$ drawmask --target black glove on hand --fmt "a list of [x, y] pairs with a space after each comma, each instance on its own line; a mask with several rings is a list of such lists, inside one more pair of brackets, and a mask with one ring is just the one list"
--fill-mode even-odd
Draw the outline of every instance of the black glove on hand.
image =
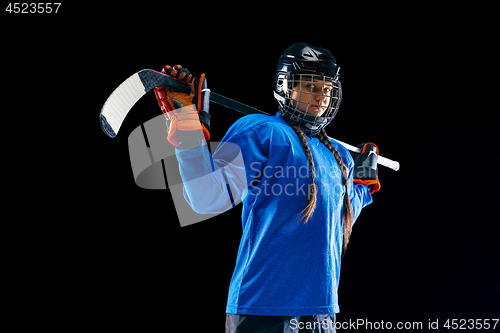
[[370, 187], [370, 193], [372, 194], [380, 189], [380, 182], [378, 178], [378, 171], [377, 167], [378, 157], [378, 148], [375, 144], [371, 143], [363, 143], [357, 147], [362, 150], [361, 153], [352, 153], [355, 164], [353, 171], [353, 179], [354, 183], [358, 183], [366, 185]]

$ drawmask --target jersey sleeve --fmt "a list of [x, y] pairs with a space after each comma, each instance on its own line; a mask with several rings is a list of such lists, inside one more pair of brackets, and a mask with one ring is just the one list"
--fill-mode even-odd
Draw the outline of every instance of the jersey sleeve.
[[261, 143], [252, 129], [237, 122], [229, 130], [212, 155], [204, 142], [200, 147], [186, 150], [176, 149], [176, 154], [179, 165], [179, 169], [184, 185], [184, 197], [195, 212], [202, 214], [221, 213], [227, 211], [245, 197], [252, 180], [256, 173], [260, 171], [267, 158]]

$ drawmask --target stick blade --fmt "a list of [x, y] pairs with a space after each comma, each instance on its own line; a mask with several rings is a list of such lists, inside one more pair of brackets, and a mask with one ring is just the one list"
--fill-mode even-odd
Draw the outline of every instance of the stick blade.
[[181, 92], [189, 93], [190, 89], [190, 84], [181, 81], [159, 72], [149, 69], [144, 69], [131, 76], [116, 88], [108, 98], [104, 104], [100, 114], [100, 123], [103, 130], [109, 137], [114, 138], [117, 134], [126, 116], [133, 106], [145, 93], [154, 88], [160, 86], [169, 86]]
[[103, 130], [108, 136], [112, 138], [116, 136], [125, 118], [132, 107], [146, 92], [138, 72], [131, 76], [116, 88], [103, 105], [100, 115], [100, 123]]
[[114, 138], [116, 135], [116, 133], [108, 122], [105, 116], [101, 113], [100, 118], [101, 127], [105, 134], [111, 138]]

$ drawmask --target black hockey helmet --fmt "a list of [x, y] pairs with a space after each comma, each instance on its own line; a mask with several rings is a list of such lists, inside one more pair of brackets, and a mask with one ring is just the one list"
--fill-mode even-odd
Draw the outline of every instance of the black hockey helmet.
[[[329, 50], [304, 43], [296, 43], [285, 50], [280, 57], [275, 74], [275, 88], [274, 95], [278, 102], [281, 112], [287, 117], [295, 122], [308, 134], [316, 134], [323, 128], [330, 123], [337, 113], [341, 100], [342, 91], [339, 79], [340, 69], [335, 58]], [[315, 99], [319, 99], [321, 95], [321, 100], [329, 100], [329, 104], [325, 108], [323, 113], [309, 111], [311, 107], [315, 107]], [[326, 92], [322, 89], [315, 92], [306, 90], [313, 84], [317, 86], [329, 86]]]

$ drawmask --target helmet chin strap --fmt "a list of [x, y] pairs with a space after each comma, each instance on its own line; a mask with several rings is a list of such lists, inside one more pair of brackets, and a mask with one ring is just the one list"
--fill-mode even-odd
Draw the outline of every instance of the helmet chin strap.
[[311, 135], [312, 134], [314, 135], [318, 133], [325, 127], [328, 125], [328, 120], [322, 117], [318, 117], [318, 120], [314, 123], [308, 122], [308, 121], [304, 119], [309, 116], [307, 115], [301, 119], [298, 123], [299, 125], [306, 133], [307, 134]]

